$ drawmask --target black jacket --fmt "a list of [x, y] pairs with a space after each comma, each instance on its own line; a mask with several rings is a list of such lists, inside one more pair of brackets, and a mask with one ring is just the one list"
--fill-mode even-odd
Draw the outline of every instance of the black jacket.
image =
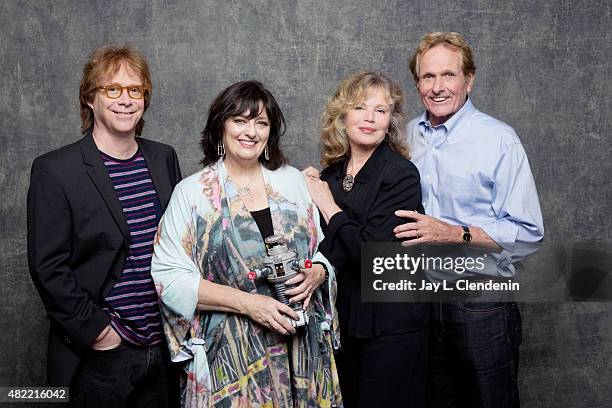
[[406, 219], [395, 217], [394, 210], [416, 210], [422, 213], [420, 177], [417, 169], [414, 164], [391, 149], [384, 141], [372, 154], [356, 176], [354, 186], [350, 192], [345, 192], [342, 188], [342, 181], [346, 173], [347, 160], [335, 163], [324, 170], [321, 175], [322, 180], [327, 181], [336, 203], [343, 211], [334, 215], [323, 229], [325, 238], [318, 247], [337, 270], [338, 294], [336, 305], [338, 309], [341, 331], [345, 335], [368, 338], [417, 330], [429, 321], [430, 317], [429, 305], [413, 303], [375, 303], [361, 302], [361, 244], [365, 242], [389, 242], [400, 241], [394, 237], [393, 230], [396, 226], [405, 223]]
[[[90, 346], [111, 319], [102, 309], [103, 301], [122, 271], [129, 244], [130, 234], [121, 206], [91, 133], [79, 141], [39, 157], [33, 162], [27, 201], [27, 227], [28, 259], [30, 274], [45, 306], [50, 323], [47, 369], [48, 383], [57, 386], [69, 386], [83, 354], [90, 350]], [[167, 205], [174, 187], [182, 178], [176, 153], [171, 146], [137, 137], [163, 211]]]

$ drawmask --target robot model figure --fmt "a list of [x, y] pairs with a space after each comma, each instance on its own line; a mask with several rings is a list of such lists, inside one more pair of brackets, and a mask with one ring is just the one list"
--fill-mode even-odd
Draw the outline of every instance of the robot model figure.
[[288, 318], [293, 327], [301, 327], [308, 323], [309, 317], [307, 313], [303, 308], [302, 302], [290, 303], [285, 292], [293, 287], [298, 285], [287, 285], [285, 282], [299, 273], [300, 269], [312, 267], [312, 262], [307, 259], [297, 260], [297, 254], [289, 249], [285, 244], [283, 235], [273, 235], [265, 239], [267, 255], [264, 259], [264, 266], [249, 272], [249, 279], [254, 280], [261, 278], [265, 278], [273, 287], [276, 299], [282, 303], [291, 307], [298, 315], [300, 319], [296, 320]]

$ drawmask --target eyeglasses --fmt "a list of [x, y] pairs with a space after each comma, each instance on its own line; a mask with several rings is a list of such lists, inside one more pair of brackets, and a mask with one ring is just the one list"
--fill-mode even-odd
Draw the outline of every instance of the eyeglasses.
[[111, 99], [116, 99], [120, 98], [124, 90], [126, 90], [130, 98], [135, 99], [143, 99], [144, 95], [148, 90], [145, 86], [140, 85], [136, 85], [122, 86], [118, 84], [112, 84], [104, 86], [98, 86], [97, 89], [104, 90], [107, 97]]

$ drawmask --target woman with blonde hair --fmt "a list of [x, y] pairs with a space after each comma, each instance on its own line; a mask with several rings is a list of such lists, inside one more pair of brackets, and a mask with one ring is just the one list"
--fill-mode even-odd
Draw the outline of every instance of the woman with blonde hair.
[[417, 169], [409, 160], [409, 151], [404, 143], [402, 110], [404, 97], [400, 87], [382, 74], [369, 71], [362, 71], [345, 78], [328, 102], [323, 115], [321, 141], [323, 146], [322, 163], [326, 168], [320, 173], [312, 166], [304, 170], [307, 180], [307, 187], [325, 222], [324, 229], [325, 237], [318, 248], [336, 268], [338, 285], [337, 306], [340, 320], [341, 348], [337, 358], [341, 389], [346, 407], [424, 407], [426, 382], [428, 305], [411, 303], [382, 303], [362, 302], [360, 278], [361, 244], [367, 242], [397, 242], [392, 229], [404, 221], [393, 214], [398, 209], [422, 211], [420, 179]]

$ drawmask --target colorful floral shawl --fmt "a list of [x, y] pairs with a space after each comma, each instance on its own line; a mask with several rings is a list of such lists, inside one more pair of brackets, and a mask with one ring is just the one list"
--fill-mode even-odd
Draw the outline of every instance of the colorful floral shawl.
[[187, 407], [319, 407], [342, 406], [332, 347], [337, 348], [339, 339], [333, 302], [336, 291], [335, 275], [330, 264], [316, 249], [323, 237], [319, 224], [319, 213], [309, 196], [301, 173], [293, 167], [284, 166], [273, 172], [262, 167], [275, 234], [284, 234], [289, 247], [298, 253], [298, 257], [324, 262], [330, 272], [330, 279], [315, 292], [309, 307], [310, 323], [291, 336], [278, 335], [257, 324], [246, 316], [232, 313], [201, 311], [196, 309], [198, 285], [201, 278], [248, 292], [271, 295], [270, 287], [264, 282], [255, 283], [247, 278], [248, 271], [262, 264], [265, 248], [257, 225], [237, 193], [237, 189], [228, 176], [223, 163], [219, 161], [182, 181], [176, 188], [159, 226], [152, 263], [152, 273], [160, 298], [164, 330], [172, 360], [183, 363], [185, 374], [182, 383], [182, 404]]

